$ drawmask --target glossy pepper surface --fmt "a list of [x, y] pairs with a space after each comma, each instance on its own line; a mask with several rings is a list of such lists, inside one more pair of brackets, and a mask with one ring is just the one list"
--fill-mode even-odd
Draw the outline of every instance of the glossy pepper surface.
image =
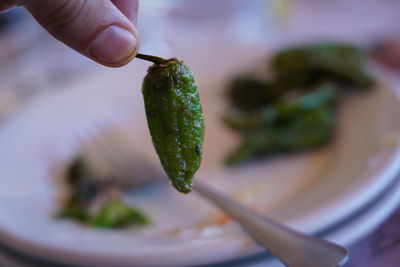
[[192, 187], [192, 179], [200, 165], [202, 157], [202, 147], [204, 132], [203, 114], [198, 92], [198, 88], [191, 71], [187, 65], [182, 61], [173, 58], [168, 60], [161, 60], [150, 67], [143, 83], [142, 91], [144, 96], [145, 109], [149, 128], [153, 143], [162, 165], [166, 172], [173, 186], [180, 192], [187, 193], [191, 191]]

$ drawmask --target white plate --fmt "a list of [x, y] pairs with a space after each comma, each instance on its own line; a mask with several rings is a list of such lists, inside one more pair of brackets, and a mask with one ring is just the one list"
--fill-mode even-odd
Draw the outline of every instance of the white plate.
[[[89, 77], [54, 93], [40, 97], [19, 114], [5, 124], [0, 133], [0, 183], [0, 238], [9, 245], [31, 255], [68, 263], [93, 264], [97, 266], [132, 264], [141, 266], [150, 265], [187, 265], [215, 262], [251, 254], [260, 249], [233, 223], [220, 224], [224, 219], [221, 213], [195, 194], [184, 196], [177, 193], [171, 188], [162, 185], [151, 187], [131, 195], [129, 199], [148, 213], [153, 220], [153, 225], [147, 228], [116, 231], [89, 229], [68, 221], [58, 221], [52, 218], [58, 207], [57, 200], [58, 193], [54, 178], [82, 146], [83, 142], [99, 132], [112, 128], [118, 129], [124, 142], [124, 149], [135, 152], [138, 157], [159, 168], [158, 160], [152, 147], [145, 120], [140, 89], [140, 81], [145, 69], [143, 63], [135, 63], [122, 70], [108, 70]], [[393, 89], [382, 85], [370, 92], [356, 97], [343, 104], [340, 111], [335, 142], [328, 148], [311, 153], [275, 159], [256, 163], [242, 168], [226, 169], [223, 164], [226, 153], [237, 144], [237, 137], [220, 123], [220, 117], [226, 105], [221, 89], [232, 74], [242, 67], [251, 65], [255, 58], [259, 58], [265, 52], [253, 50], [251, 56], [232, 47], [224, 51], [218, 50], [199, 55], [180, 55], [192, 66], [200, 86], [206, 121], [205, 159], [197, 177], [232, 195], [239, 201], [305, 232], [314, 233], [326, 229], [360, 209], [392, 182], [400, 165], [398, 135], [400, 128], [398, 96]], [[235, 63], [229, 60], [234, 55]], [[208, 62], [204, 66], [198, 62]]]
[[[394, 183], [389, 185], [387, 189], [380, 193], [376, 199], [372, 199], [370, 204], [365, 207], [361, 212], [358, 212], [335, 227], [329, 230], [325, 233], [321, 235], [323, 238], [342, 245], [347, 246], [353, 245], [357, 241], [365, 235], [371, 232], [387, 219], [399, 205], [400, 201], [400, 180], [398, 177]], [[232, 261], [228, 263], [224, 263], [219, 266], [240, 267], [249, 266], [256, 267], [260, 266], [267, 267], [282, 267], [284, 265], [266, 253], [261, 253], [257, 255], [236, 261]]]
[[[363, 210], [347, 219], [343, 222], [324, 233], [322, 236], [324, 238], [345, 246], [349, 246], [366, 234], [372, 231], [389, 217], [398, 206], [400, 202], [400, 180], [398, 177], [394, 184], [388, 186], [388, 188], [381, 192], [377, 198], [371, 200], [371, 204], [366, 206]], [[260, 266], [267, 267], [280, 267], [284, 265], [266, 253], [258, 253], [256, 255], [226, 262], [217, 263], [218, 266], [223, 267], [236, 267], [249, 266], [256, 267]], [[32, 258], [28, 255], [18, 253], [18, 251], [12, 251], [12, 254], [8, 250], [0, 252], [0, 263], [11, 265], [31, 266], [28, 263], [32, 262]], [[37, 258], [35, 260], [37, 263], [48, 264], [50, 263]]]

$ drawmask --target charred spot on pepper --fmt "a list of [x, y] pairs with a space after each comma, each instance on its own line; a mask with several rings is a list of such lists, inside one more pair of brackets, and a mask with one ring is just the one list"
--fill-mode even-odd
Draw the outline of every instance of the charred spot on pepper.
[[201, 156], [202, 150], [200, 146], [200, 145], [196, 144], [194, 147], [195, 149], [195, 153], [199, 156]]
[[148, 112], [148, 115], [153, 118], [156, 118], [157, 117], [157, 113], [153, 110], [152, 110]]

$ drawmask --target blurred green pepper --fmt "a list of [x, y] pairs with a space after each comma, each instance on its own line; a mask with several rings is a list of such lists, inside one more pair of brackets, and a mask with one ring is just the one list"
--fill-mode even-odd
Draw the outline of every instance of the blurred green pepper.
[[[61, 218], [69, 218], [94, 227], [114, 228], [118, 228], [130, 225], [144, 225], [149, 223], [149, 219], [139, 210], [124, 203], [118, 195], [118, 190], [109, 184], [101, 184], [91, 171], [86, 161], [82, 158], [78, 158], [72, 163], [67, 172], [67, 185], [69, 188], [69, 195], [58, 215]], [[98, 197], [102, 199], [99, 212], [93, 212], [92, 208]], [[111, 189], [115, 189], [113, 194], [106, 194]]]
[[90, 219], [90, 225], [94, 227], [103, 228], [118, 228], [125, 227], [131, 225], [144, 225], [149, 224], [150, 221], [148, 219], [142, 212], [125, 204], [125, 203], [118, 199], [112, 199], [104, 205], [100, 211], [94, 217]]
[[292, 115], [283, 124], [277, 125], [272, 125], [267, 129], [257, 131], [250, 134], [246, 137], [241, 145], [232, 153], [228, 156], [227, 163], [231, 165], [246, 162], [252, 159], [264, 156], [278, 153], [303, 151], [315, 148], [327, 143], [330, 139], [333, 126], [333, 113], [328, 105], [324, 105], [310, 110], [305, 110]]
[[235, 79], [231, 84], [228, 91], [231, 103], [236, 108], [240, 110], [248, 112], [256, 110], [273, 101], [278, 97], [280, 93], [274, 85], [265, 81], [247, 76], [242, 76]]
[[367, 55], [363, 49], [352, 45], [335, 43], [318, 43], [290, 48], [277, 53], [273, 60], [274, 80], [265, 82], [241, 78], [236, 79], [230, 88], [231, 100], [231, 107], [224, 117], [224, 122], [231, 128], [239, 132], [243, 139], [242, 143], [228, 158], [228, 163], [233, 164], [272, 154], [302, 151], [322, 146], [330, 140], [334, 125], [334, 105], [347, 87], [363, 90], [373, 87], [374, 81], [365, 70]]
[[333, 103], [337, 95], [338, 86], [332, 83], [322, 83], [298, 95], [293, 95], [286, 97], [282, 97], [270, 105], [266, 105], [262, 108], [256, 111], [250, 112], [245, 112], [232, 108], [224, 115], [224, 122], [230, 127], [240, 132], [245, 135], [249, 133], [263, 129], [267, 129], [272, 123], [280, 123], [284, 120], [300, 112]]
[[273, 58], [273, 66], [277, 76], [279, 83], [283, 88], [306, 87], [322, 80], [328, 80], [340, 83], [345, 86], [349, 86], [361, 89], [367, 89], [373, 86], [373, 79], [369, 76], [365, 70], [367, 55], [363, 49], [355, 46], [343, 44], [335, 44], [322, 43], [318, 44], [306, 45], [288, 49], [280, 52]]
[[62, 218], [72, 218], [79, 221], [83, 222], [87, 221], [90, 216], [89, 211], [89, 207], [91, 202], [97, 195], [99, 190], [98, 185], [94, 182], [95, 180], [86, 163], [82, 158], [77, 158], [71, 165], [68, 169], [66, 174], [67, 180], [67, 184], [70, 191], [69, 195], [66, 200], [62, 209], [59, 213], [58, 216]]

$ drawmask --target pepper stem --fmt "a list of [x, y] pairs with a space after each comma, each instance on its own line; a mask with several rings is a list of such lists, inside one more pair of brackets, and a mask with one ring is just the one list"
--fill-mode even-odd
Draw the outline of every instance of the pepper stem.
[[140, 59], [152, 62], [156, 64], [160, 64], [158, 65], [164, 64], [168, 62], [168, 60], [164, 59], [163, 58], [149, 55], [141, 54], [137, 54], [136, 57]]

